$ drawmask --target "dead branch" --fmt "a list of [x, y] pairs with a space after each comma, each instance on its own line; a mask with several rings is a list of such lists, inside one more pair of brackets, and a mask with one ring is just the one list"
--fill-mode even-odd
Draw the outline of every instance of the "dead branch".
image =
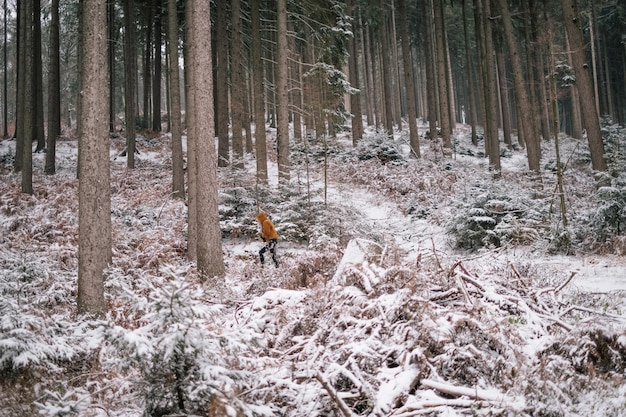
[[315, 377], [319, 381], [322, 386], [327, 392], [331, 398], [337, 405], [342, 414], [346, 417], [354, 417], [353, 413], [345, 403], [338, 395], [334, 388], [326, 381], [320, 372], [318, 372]]
[[504, 401], [506, 400], [504, 394], [494, 394], [493, 392], [477, 388], [462, 387], [442, 382], [426, 379], [420, 381], [421, 385], [434, 390], [457, 397], [468, 397], [471, 399], [491, 402]]
[[570, 276], [565, 282], [558, 286], [555, 290], [555, 292], [558, 292], [568, 285], [569, 283], [577, 273], [575, 270], [574, 272], [572, 272]]

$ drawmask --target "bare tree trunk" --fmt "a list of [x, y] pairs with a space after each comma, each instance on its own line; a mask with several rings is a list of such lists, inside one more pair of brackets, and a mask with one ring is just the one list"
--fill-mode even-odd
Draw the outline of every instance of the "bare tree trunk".
[[463, 20], [465, 47], [465, 51], [467, 72], [469, 91], [469, 106], [468, 110], [470, 118], [471, 130], [471, 136], [472, 144], [476, 146], [478, 144], [476, 128], [478, 123], [477, 120], [477, 109], [475, 96], [476, 94], [476, 89], [474, 83], [473, 65], [470, 40], [468, 32], [468, 21], [466, 11], [466, 0], [463, 0], [462, 8], [463, 10]]
[[[350, 110], [353, 116], [351, 120], [352, 134], [352, 141], [354, 147], [363, 136], [363, 125], [361, 105], [361, 98], [362, 94], [360, 93], [350, 94]], [[351, 86], [358, 89], [360, 87], [358, 67], [357, 44], [357, 39], [356, 35], [359, 31], [354, 31], [354, 36], [348, 41], [349, 65], [349, 77]], [[354, 10], [354, 4], [353, 0], [348, 0], [348, 5], [347, 14], [353, 17], [353, 21], [357, 21]]]
[[511, 118], [510, 103], [506, 73], [506, 68], [503, 49], [504, 47], [502, 39], [498, 39], [496, 50], [496, 57], [498, 73], [500, 98], [501, 105], [500, 106], [500, 110], [502, 121], [502, 126], [504, 141], [510, 148], [512, 146], [511, 133]]
[[34, 78], [33, 85], [34, 89], [33, 94], [34, 94], [33, 103], [35, 109], [34, 130], [34, 135], [33, 137], [37, 144], [35, 152], [41, 152], [45, 150], [46, 139], [44, 129], [44, 106], [43, 81], [42, 48], [41, 17], [41, 0], [36, 0], [32, 3], [34, 7], [33, 12], [33, 70], [32, 68]]
[[59, 39], [59, 0], [52, 0], [51, 11], [49, 57], [48, 96], [48, 111], [47, 148], [45, 160], [45, 173], [51, 175], [55, 173], [56, 140], [61, 135], [61, 123], [60, 86], [60, 68]]
[[146, 22], [144, 55], [143, 66], [143, 116], [141, 119], [141, 124], [142, 128], [147, 128], [150, 126], [151, 114], [151, 105], [152, 55], [152, 41], [153, 19], [153, 5], [156, 0], [146, 0], [145, 3], [138, 3], [143, 11]]
[[[579, 139], [583, 139], [583, 131], [581, 110], [580, 99], [578, 92], [578, 86], [574, 83], [569, 87], [571, 95], [570, 102], [571, 100], [572, 124], [572, 137]], [[567, 51], [571, 50], [569, 38], [565, 32], [566, 45]], [[569, 65], [573, 67], [572, 59], [571, 58], [571, 54], [567, 53], [567, 57]], [[547, 21], [547, 17], [545, 20]]]
[[383, 1], [381, 0], [381, 6], [384, 11], [383, 24], [380, 30], [381, 38], [380, 52], [382, 64], [382, 77], [383, 83], [382, 87], [384, 96], [383, 100], [384, 108], [384, 126], [386, 134], [390, 137], [393, 137], [393, 127], [394, 123], [393, 119], [392, 86], [391, 74], [392, 70], [391, 58], [389, 57], [390, 49], [390, 41], [389, 26], [387, 23], [387, 11]]
[[590, 149], [593, 169], [597, 171], [606, 171], [607, 167], [604, 155], [604, 147], [601, 134], [598, 114], [595, 107], [595, 100], [591, 78], [588, 65], [585, 57], [584, 40], [578, 24], [580, 17], [575, 0], [562, 0], [562, 4], [566, 30], [568, 34], [571, 46], [571, 57], [576, 77], [576, 82], [579, 90], [582, 112]]
[[431, 139], [436, 139], [437, 135], [436, 125], [437, 115], [437, 100], [436, 89], [432, 87], [436, 86], [436, 80], [433, 62], [433, 51], [432, 28], [434, 25], [432, 13], [432, 0], [428, 0], [422, 5], [423, 11], [423, 17], [424, 23], [423, 28], [425, 41], [424, 45], [426, 73], [427, 95], [427, 105], [428, 107], [427, 116], [429, 124], [429, 134]]
[[192, 8], [192, 16], [191, 25], [193, 36], [191, 48], [193, 80], [192, 88], [194, 97], [195, 113], [194, 121], [196, 141], [196, 167], [197, 201], [203, 204], [197, 204], [197, 261], [199, 277], [204, 280], [214, 277], [223, 277], [225, 270], [219, 221], [218, 198], [217, 163], [216, 159], [213, 105], [213, 87], [211, 41], [210, 6], [210, 0], [191, 0]]
[[436, 53], [437, 73], [438, 94], [440, 119], [440, 125], [444, 148], [452, 149], [450, 118], [449, 95], [446, 64], [446, 51], [444, 39], [444, 30], [445, 32], [443, 13], [443, 5], [442, 0], [434, 0], [433, 3]]
[[400, 18], [400, 30], [401, 36], [405, 83], [407, 92], [407, 114], [409, 125], [409, 141], [412, 152], [411, 155], [418, 158], [421, 156], [420, 152], [419, 137], [417, 129], [417, 115], [414, 91], [413, 76], [409, 44], [409, 40], [408, 25], [405, 0], [398, 0], [398, 14]]
[[512, 64], [516, 99], [518, 118], [522, 124], [517, 128], [523, 131], [523, 135], [526, 141], [529, 170], [539, 173], [540, 169], [540, 165], [541, 151], [539, 139], [535, 134], [536, 131], [534, 122], [532, 119], [532, 113], [529, 109], [530, 103], [524, 83], [523, 75], [521, 71], [522, 66], [516, 42], [514, 36], [512, 23], [507, 0], [499, 0], [500, 10], [504, 27], [504, 33], [510, 57]]
[[216, 61], [215, 65], [216, 77], [216, 96], [215, 111], [216, 125], [215, 129], [218, 137], [218, 166], [223, 167], [230, 165], [229, 122], [228, 72], [228, 40], [227, 27], [228, 23], [226, 6], [228, 2], [224, 0], [216, 2]]
[[276, 85], [277, 107], [277, 138], [279, 178], [281, 185], [286, 186], [290, 178], [289, 147], [288, 100], [288, 54], [287, 31], [287, 4], [286, 0], [277, 0], [277, 80]]
[[231, 47], [231, 104], [232, 126], [232, 138], [233, 164], [239, 168], [243, 168], [244, 145], [243, 138], [243, 123], [245, 96], [244, 92], [245, 86], [243, 71], [243, 62], [242, 55], [243, 51], [241, 19], [240, 0], [231, 0], [231, 20], [232, 24]]
[[135, 27], [136, 29], [134, 0], [125, 0], [124, 5], [125, 32], [124, 47], [125, 83], [125, 114], [126, 136], [127, 168], [134, 169], [135, 163], [136, 133], [135, 89], [136, 83], [136, 70]]
[[8, 94], [7, 53], [7, 14], [8, 16], [7, 0], [4, 0], [3, 31], [4, 40], [3, 47], [3, 120], [2, 137], [4, 138], [8, 137]]
[[489, 165], [494, 177], [498, 178], [501, 174], [499, 141], [497, 121], [497, 97], [496, 88], [495, 65], [493, 54], [493, 46], [491, 22], [489, 18], [490, 14], [490, 5], [488, 0], [483, 3], [482, 0], [475, 1], [481, 17], [481, 32], [484, 36], [484, 47], [486, 52], [483, 56], [484, 61], [483, 66], [484, 71], [485, 107], [486, 115], [485, 140], [489, 158]]
[[252, 38], [252, 56], [254, 99], [255, 144], [256, 156], [256, 164], [257, 180], [261, 183], [266, 184], [268, 179], [267, 164], [267, 148], [265, 126], [265, 103], [264, 84], [262, 54], [262, 42], [260, 20], [260, 0], [251, 0], [251, 16]]
[[181, 111], [179, 59], [178, 44], [178, 17], [176, 0], [168, 0], [168, 33], [169, 39], [168, 44], [169, 70], [170, 108], [171, 106], [170, 117], [172, 144], [172, 193], [177, 198], [183, 199], [185, 197], [184, 174], [184, 168], [182, 142], [182, 134]]
[[83, 14], [84, 24], [81, 56], [82, 61], [81, 74], [81, 128], [79, 135], [82, 145], [79, 150], [80, 169], [79, 190], [79, 254], [77, 304], [79, 313], [103, 315], [106, 308], [104, 296], [104, 270], [110, 260], [111, 246], [111, 201], [110, 186], [108, 121], [106, 116], [108, 107], [107, 93], [108, 89], [107, 70], [106, 2], [85, 1]]
[[159, 133], [161, 130], [161, 92], [162, 70], [162, 55], [161, 51], [162, 47], [162, 27], [161, 23], [162, 13], [161, 0], [153, 0], [154, 2], [155, 13], [154, 30], [154, 76], [152, 84], [152, 130]]
[[[187, 133], [187, 166], [188, 188], [188, 211], [187, 256], [189, 260], [196, 261], [198, 248], [198, 230], [197, 226], [198, 222], [197, 181], [197, 160], [196, 153], [197, 143], [196, 124], [195, 120], [196, 116], [195, 94], [193, 92], [195, 87], [194, 72], [192, 68], [194, 57], [191, 50], [194, 42], [194, 32], [190, 23], [185, 26], [184, 58], [185, 62], [184, 68], [185, 76], [185, 101]], [[185, 2], [185, 22], [192, 22], [192, 15], [194, 11], [190, 2]]]
[[116, 118], [115, 101], [116, 95], [116, 91], [115, 87], [116, 83], [115, 70], [116, 56], [115, 52], [117, 27], [116, 29], [115, 8], [115, 0], [107, 0], [107, 7], [108, 43], [108, 59], [109, 81], [109, 130], [111, 133], [115, 132]]
[[35, 115], [33, 112], [34, 107], [33, 98], [34, 81], [33, 72], [33, 32], [32, 28], [33, 12], [33, 2], [30, 0], [23, 1], [22, 11], [23, 25], [24, 25], [22, 43], [24, 56], [22, 61], [24, 68], [21, 75], [23, 79], [22, 88], [22, 102], [23, 108], [21, 120], [21, 125], [18, 130], [19, 136], [23, 147], [21, 154], [16, 154], [16, 160], [20, 158], [21, 182], [21, 192], [28, 194], [33, 194], [32, 179], [32, 146], [34, 131], [34, 119]]

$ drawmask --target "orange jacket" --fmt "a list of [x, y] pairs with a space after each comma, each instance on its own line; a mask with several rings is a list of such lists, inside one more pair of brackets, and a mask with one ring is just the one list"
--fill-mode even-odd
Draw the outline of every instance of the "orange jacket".
[[265, 213], [262, 212], [257, 215], [257, 219], [262, 227], [261, 233], [261, 237], [266, 241], [278, 238], [278, 235], [273, 224], [270, 220]]

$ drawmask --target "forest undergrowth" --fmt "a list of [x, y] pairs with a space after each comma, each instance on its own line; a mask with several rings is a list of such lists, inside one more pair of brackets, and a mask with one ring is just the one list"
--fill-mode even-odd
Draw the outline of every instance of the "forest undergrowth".
[[[12, 142], [1, 141], [0, 222], [0, 416], [42, 415], [47, 416], [405, 416], [623, 416], [626, 408], [626, 316], [623, 291], [586, 291], [572, 284], [577, 269], [550, 266], [551, 257], [575, 259], [590, 254], [626, 264], [624, 150], [624, 136], [620, 128], [604, 124], [613, 168], [606, 177], [593, 176], [584, 144], [563, 137], [568, 226], [564, 226], [554, 191], [556, 182], [552, 143], [544, 143], [544, 168], [540, 180], [526, 172], [522, 149], [504, 149], [502, 179], [493, 180], [479, 146], [472, 146], [462, 125], [457, 132], [454, 157], [443, 156], [439, 142], [422, 138], [422, 160], [409, 159], [404, 136], [398, 134], [392, 141], [370, 130], [356, 150], [341, 138], [292, 146], [294, 170], [289, 188], [256, 186], [253, 157], [244, 161], [249, 170], [220, 169], [220, 215], [227, 272], [225, 278], [199, 282], [194, 264], [186, 259], [186, 204], [170, 197], [171, 165], [168, 138], [140, 138], [136, 169], [129, 171], [119, 154], [124, 138], [112, 138], [112, 179], [113, 262], [106, 272], [107, 317], [98, 321], [76, 316], [77, 220], [76, 142], [60, 142], [58, 175], [43, 176], [41, 155], [35, 155], [35, 194], [20, 194], [20, 176], [10, 172]], [[259, 207], [271, 214], [279, 233], [280, 268], [261, 267], [256, 260], [260, 245], [255, 215]], [[401, 214], [394, 225], [368, 218], [366, 205], [394, 206]], [[352, 202], [341, 189], [364, 195], [364, 201]], [[344, 198], [327, 198], [329, 188]]]

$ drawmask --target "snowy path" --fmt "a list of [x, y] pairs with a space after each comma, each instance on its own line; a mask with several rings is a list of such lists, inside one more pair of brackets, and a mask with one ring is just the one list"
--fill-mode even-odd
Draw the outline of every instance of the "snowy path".
[[[386, 239], [394, 239], [397, 245], [407, 252], [409, 258], [417, 257], [418, 253], [432, 255], [433, 248], [438, 251], [452, 251], [450, 242], [442, 227], [430, 223], [426, 220], [414, 219], [403, 214], [396, 204], [369, 190], [355, 187], [349, 187], [344, 184], [335, 184], [329, 188], [329, 199], [340, 204], [350, 204], [364, 214], [376, 229], [380, 230]], [[576, 273], [570, 284], [582, 291], [592, 293], [619, 293], [626, 292], [626, 256], [604, 256], [594, 255], [582, 257], [545, 255], [545, 256], [530, 255], [523, 250], [515, 250], [504, 256], [508, 261], [531, 262], [539, 270], [550, 271], [556, 276], [566, 278]]]

